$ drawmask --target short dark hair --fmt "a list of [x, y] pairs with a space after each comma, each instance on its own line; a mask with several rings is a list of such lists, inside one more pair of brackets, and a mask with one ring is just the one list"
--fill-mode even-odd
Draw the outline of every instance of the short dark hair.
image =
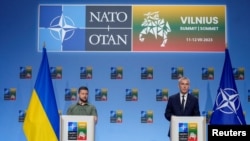
[[79, 87], [78, 92], [79, 94], [81, 90], [87, 90], [88, 92], [88, 87], [84, 86], [80, 86], [82, 87]]

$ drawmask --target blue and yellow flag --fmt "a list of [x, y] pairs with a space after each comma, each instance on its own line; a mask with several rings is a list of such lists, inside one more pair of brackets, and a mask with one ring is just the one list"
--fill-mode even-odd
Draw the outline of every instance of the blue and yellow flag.
[[58, 141], [59, 139], [59, 123], [60, 123], [58, 110], [52, 82], [49, 65], [46, 50], [46, 48], [43, 48], [43, 56], [34, 89], [33, 88], [32, 94], [28, 108], [26, 112], [26, 115], [24, 121], [23, 128], [27, 141]]
[[211, 114], [210, 124], [225, 125], [246, 125], [246, 123], [241, 104], [240, 99], [236, 85], [233, 72], [233, 68], [232, 67], [228, 49], [226, 49], [225, 52], [225, 59], [219, 87], [217, 91], [217, 97], [216, 97], [212, 115]]

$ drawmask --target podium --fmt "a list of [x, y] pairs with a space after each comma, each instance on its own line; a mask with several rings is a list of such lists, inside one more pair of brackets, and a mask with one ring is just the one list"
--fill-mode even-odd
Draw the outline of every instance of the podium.
[[170, 135], [171, 141], [206, 141], [206, 118], [201, 116], [172, 116], [171, 119], [170, 131]]
[[95, 124], [94, 117], [95, 116], [88, 116], [70, 115], [61, 115], [60, 118], [60, 141], [94, 141]]

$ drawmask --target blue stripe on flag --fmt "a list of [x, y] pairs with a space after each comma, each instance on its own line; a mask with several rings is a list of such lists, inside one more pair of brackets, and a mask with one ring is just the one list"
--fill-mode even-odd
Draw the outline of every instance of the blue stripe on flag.
[[35, 85], [35, 89], [46, 113], [51, 125], [53, 125], [52, 126], [57, 137], [59, 140], [59, 115], [56, 100], [52, 82], [51, 76], [48, 59], [47, 57], [46, 48], [43, 48], [43, 57], [39, 71]]

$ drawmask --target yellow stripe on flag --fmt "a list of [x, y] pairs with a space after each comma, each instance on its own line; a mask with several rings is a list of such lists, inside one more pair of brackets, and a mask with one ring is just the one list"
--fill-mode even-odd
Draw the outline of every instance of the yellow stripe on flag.
[[[55, 133], [51, 125], [45, 112], [39, 99], [35, 90], [33, 90], [32, 95], [28, 109], [26, 112], [26, 114], [23, 127], [26, 137], [28, 141], [58, 141]], [[35, 111], [37, 112], [32, 112]]]

